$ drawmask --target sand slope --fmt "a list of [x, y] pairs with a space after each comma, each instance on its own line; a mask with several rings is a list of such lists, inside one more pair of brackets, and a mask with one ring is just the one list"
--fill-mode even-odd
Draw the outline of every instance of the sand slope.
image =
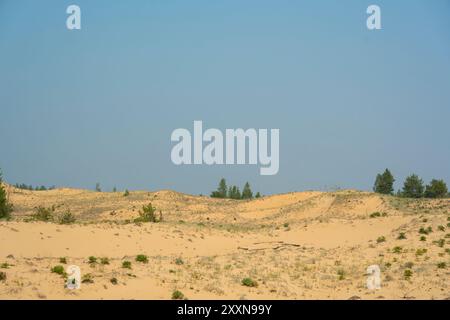
[[[15, 207], [12, 221], [0, 221], [0, 271], [5, 273], [7, 279], [0, 282], [0, 299], [170, 299], [174, 290], [180, 290], [187, 298], [222, 299], [346, 299], [350, 298], [373, 299], [442, 299], [450, 297], [450, 219], [450, 200], [410, 200], [355, 191], [323, 192], [302, 192], [270, 196], [248, 201], [223, 200], [183, 194], [167, 190], [155, 192], [136, 191], [125, 197], [120, 193], [99, 193], [85, 190], [63, 189], [39, 192], [20, 190], [7, 186], [8, 194]], [[64, 278], [50, 271], [52, 266], [78, 264], [83, 275], [90, 274], [91, 283], [83, 283], [80, 290], [66, 290]], [[55, 216], [69, 209], [77, 218], [76, 224], [64, 225], [53, 222], [33, 221], [32, 216], [38, 206], [55, 206]], [[164, 221], [160, 223], [133, 223], [141, 207], [150, 202], [162, 213]], [[366, 268], [374, 263], [382, 269], [382, 288], [373, 292], [366, 288]], [[107, 257], [110, 264], [89, 264], [88, 256]], [[258, 282], [258, 287], [246, 287], [240, 282], [248, 276]], [[137, 254], [148, 255], [149, 263], [135, 262]], [[432, 228], [427, 235], [419, 234], [419, 228]], [[121, 268], [124, 260], [131, 261], [131, 269]], [[405, 270], [411, 270], [412, 276], [405, 278]], [[66, 257], [67, 264], [60, 264], [60, 257]], [[117, 279], [117, 284], [110, 283], [112, 278]], [[405, 239], [398, 239], [401, 232]]]

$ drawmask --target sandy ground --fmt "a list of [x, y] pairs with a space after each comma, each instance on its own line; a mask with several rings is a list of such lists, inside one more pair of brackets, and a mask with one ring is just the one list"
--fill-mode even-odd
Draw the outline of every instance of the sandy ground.
[[[49, 191], [26, 191], [7, 186], [8, 195], [15, 208], [11, 221], [0, 221], [0, 270], [7, 278], [0, 282], [0, 299], [170, 299], [174, 291], [180, 291], [189, 299], [450, 299], [450, 200], [403, 199], [350, 190], [335, 192], [305, 192], [277, 195], [249, 201], [221, 200], [166, 191], [153, 192], [133, 191], [126, 197], [121, 193], [101, 193], [84, 190], [60, 189]], [[66, 289], [64, 277], [50, 271], [52, 267], [74, 265], [80, 266], [84, 282], [78, 290]], [[158, 223], [133, 223], [142, 206], [151, 202], [163, 214], [163, 221]], [[381, 267], [381, 290], [366, 289], [366, 267], [375, 264]], [[38, 206], [47, 207], [55, 206], [54, 221], [36, 221], [33, 216]], [[68, 225], [58, 223], [57, 216], [68, 210], [76, 216], [76, 222]], [[257, 286], [249, 287], [242, 284], [244, 277], [257, 281]], [[148, 256], [148, 263], [137, 262], [135, 257], [140, 254]], [[121, 267], [124, 260], [131, 262], [131, 269]], [[97, 263], [89, 263], [90, 255], [98, 258]], [[109, 264], [101, 264], [100, 258], [108, 258]], [[423, 234], [419, 233], [420, 228], [433, 230]], [[64, 256], [66, 263], [60, 261]]]

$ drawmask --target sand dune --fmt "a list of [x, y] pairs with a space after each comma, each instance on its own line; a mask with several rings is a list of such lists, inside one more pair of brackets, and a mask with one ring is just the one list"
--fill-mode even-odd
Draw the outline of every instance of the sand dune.
[[[188, 299], [347, 299], [353, 297], [364, 299], [442, 299], [450, 297], [450, 226], [450, 200], [413, 200], [349, 190], [336, 192], [301, 192], [270, 196], [248, 201], [227, 200], [188, 195], [167, 190], [155, 192], [135, 191], [126, 197], [121, 193], [104, 193], [72, 189], [59, 189], [48, 191], [26, 191], [7, 186], [9, 197], [15, 208], [12, 221], [0, 221], [0, 261], [6, 280], [0, 282], [0, 299], [170, 299], [174, 290], [180, 290]], [[67, 290], [63, 277], [50, 271], [53, 266], [71, 264], [80, 266], [82, 274], [90, 279], [78, 290]], [[32, 216], [38, 206], [55, 207], [55, 216], [69, 210], [77, 217], [75, 224], [61, 225], [57, 221], [49, 222], [35, 221]], [[150, 202], [163, 214], [163, 221], [159, 223], [133, 223], [141, 208]], [[374, 291], [365, 288], [367, 266], [378, 264], [382, 271], [382, 289]], [[109, 264], [89, 263], [89, 256], [108, 258]], [[259, 284], [255, 287], [242, 286], [242, 278], [251, 278]], [[134, 261], [137, 254], [148, 255], [148, 264]], [[122, 268], [122, 261], [131, 261], [131, 269]], [[419, 233], [420, 228], [433, 230], [426, 235]], [[65, 257], [67, 264], [60, 262], [60, 257]]]

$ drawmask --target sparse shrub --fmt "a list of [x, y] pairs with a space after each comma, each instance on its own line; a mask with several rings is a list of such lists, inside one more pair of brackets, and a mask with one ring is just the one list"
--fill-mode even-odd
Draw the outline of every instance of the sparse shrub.
[[109, 258], [105, 257], [104, 257], [100, 259], [100, 263], [103, 265], [109, 265], [110, 263]]
[[439, 231], [445, 232], [445, 227], [443, 225], [439, 225], [438, 228]]
[[337, 273], [339, 281], [340, 280], [344, 280], [345, 278], [345, 271], [342, 269], [338, 269]]
[[101, 188], [100, 183], [96, 183], [95, 190], [97, 192], [101, 192], [102, 191]]
[[63, 266], [59, 265], [55, 266], [51, 268], [51, 272], [54, 273], [64, 276], [65, 274], [65, 270]]
[[383, 194], [392, 194], [394, 189], [393, 188], [393, 184], [395, 181], [394, 177], [388, 169], [387, 169], [381, 174], [377, 174], [373, 189], [374, 191], [375, 192]]
[[445, 243], [445, 239], [440, 239], [436, 241], [433, 242], [440, 247], [444, 247]]
[[110, 281], [113, 285], [117, 285], [118, 283], [118, 279], [114, 277], [110, 279]]
[[59, 260], [59, 262], [63, 264], [67, 264], [67, 261], [66, 257], [60, 257]]
[[432, 229], [432, 228], [430, 225], [429, 227], [425, 229], [426, 228], [421, 227], [419, 230], [419, 233], [422, 234], [428, 235], [428, 234], [433, 232]]
[[160, 211], [160, 215], [159, 220], [157, 217], [155, 213], [156, 212], [156, 208], [151, 205], [153, 204], [149, 203], [148, 205], [144, 205], [139, 213], [140, 216], [133, 221], [136, 222], [154, 222], [154, 223], [163, 221], [162, 220], [162, 214]]
[[386, 238], [383, 236], [379, 237], [378, 237], [376, 241], [378, 242], [376, 243], [381, 243], [386, 241]]
[[175, 264], [178, 265], [183, 265], [184, 264], [184, 260], [183, 262], [182, 258], [178, 258], [175, 260]]
[[423, 248], [424, 249], [417, 249], [415, 254], [417, 255], [415, 256], [421, 256], [425, 254], [426, 252], [427, 254], [427, 249]]
[[290, 227], [289, 226], [289, 223], [285, 223], [282, 225], [286, 228]]
[[410, 198], [422, 198], [423, 196], [424, 190], [423, 181], [417, 175], [413, 174], [409, 176], [405, 180], [402, 192], [402, 196]]
[[7, 194], [5, 189], [3, 185], [2, 174], [1, 170], [0, 173], [0, 219], [9, 219], [13, 210], [13, 205], [9, 202]]
[[128, 197], [130, 194], [129, 190], [127, 189], [126, 189], [123, 195], [124, 197]]
[[75, 222], [76, 220], [75, 216], [69, 211], [71, 210], [68, 210], [59, 216], [59, 223], [62, 224], [71, 224]]
[[90, 284], [94, 283], [93, 277], [92, 274], [88, 273], [89, 274], [84, 274], [82, 277], [82, 278], [81, 282], [85, 284]]
[[172, 300], [181, 300], [185, 299], [185, 298], [184, 294], [180, 291], [179, 290], [175, 290], [174, 292], [173, 290], [172, 296]]
[[393, 248], [392, 251], [394, 253], [398, 254], [402, 252], [402, 248], [403, 247], [397, 246]]
[[420, 241], [426, 241], [427, 238], [425, 236], [421, 236], [420, 239]]
[[445, 269], [446, 267], [446, 263], [444, 262], [439, 262], [437, 265], [438, 268], [441, 269]]
[[139, 262], [144, 263], [148, 263], [148, 257], [146, 255], [140, 254], [136, 256], [136, 261]]
[[6, 281], [7, 277], [5, 272], [0, 272], [0, 281]]
[[402, 240], [407, 239], [405, 233], [400, 233], [398, 237], [397, 238], [398, 240]]
[[412, 263], [414, 262], [406, 262], [404, 266], [405, 268], [410, 269], [412, 268], [414, 264]]
[[49, 208], [47, 208], [39, 206], [36, 210], [35, 214], [33, 216], [34, 219], [41, 221], [49, 221], [53, 220], [53, 216], [55, 212], [55, 207], [53, 206]]
[[129, 261], [123, 261], [122, 264], [122, 268], [128, 269], [132, 269], [131, 268], [132, 263]]
[[407, 269], [405, 270], [404, 271], [404, 278], [405, 280], [409, 280], [412, 276], [413, 274], [412, 270], [408, 269]]
[[5, 262], [6, 263], [2, 263], [0, 266], [0, 268], [4, 269], [8, 269], [11, 265], [9, 263]]
[[250, 278], [244, 278], [242, 281], [242, 285], [249, 287], [257, 287], [258, 285], [258, 283], [254, 280]]
[[88, 263], [92, 265], [97, 263], [97, 257], [94, 256], [90, 256], [88, 259]]
[[380, 217], [381, 215], [381, 213], [379, 212], [375, 212], [371, 213], [369, 217], [372, 218]]

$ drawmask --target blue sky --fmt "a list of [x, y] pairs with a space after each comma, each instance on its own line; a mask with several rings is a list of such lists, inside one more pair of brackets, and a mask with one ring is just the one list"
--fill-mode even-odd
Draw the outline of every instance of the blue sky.
[[[397, 178], [397, 189], [408, 174], [417, 173], [427, 182], [433, 178], [443, 178], [450, 184], [450, 0], [368, 1], [357, 0], [341, 1], [236, 1], [124, 1], [0, 0], [0, 165], [7, 182], [91, 188], [98, 182], [108, 191], [114, 186], [120, 189], [157, 189], [168, 188], [190, 193], [209, 193], [223, 175], [230, 183], [242, 185], [247, 181], [264, 194], [308, 189], [345, 188], [371, 189], [376, 174], [388, 166]], [[177, 128], [192, 128], [193, 120], [202, 120], [206, 128], [280, 128], [280, 172], [275, 176], [259, 176], [259, 166], [174, 166], [170, 159], [170, 133]], [[66, 30], [66, 7], [71, 4], [80, 5], [82, 12], [82, 31]], [[366, 27], [366, 7], [371, 4], [379, 4], [382, 15], [382, 31], [369, 31]]]

